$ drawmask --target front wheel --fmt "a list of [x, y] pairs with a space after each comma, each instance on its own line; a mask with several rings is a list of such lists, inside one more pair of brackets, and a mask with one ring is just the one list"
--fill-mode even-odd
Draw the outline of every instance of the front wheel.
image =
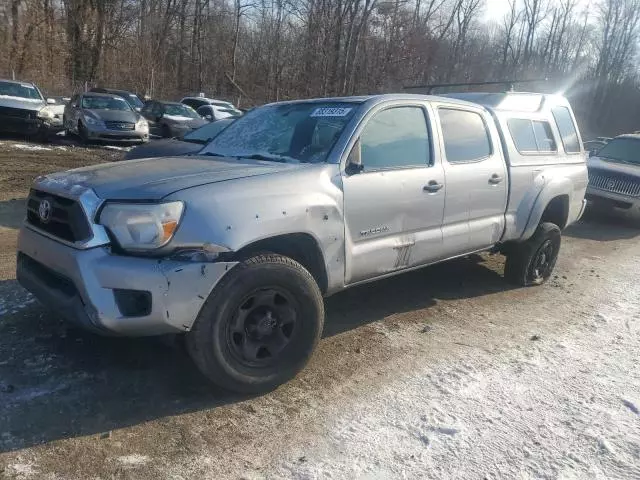
[[533, 236], [525, 242], [512, 246], [507, 256], [505, 267], [505, 278], [512, 283], [522, 286], [542, 285], [551, 275], [556, 263], [561, 243], [561, 232], [559, 227], [552, 223], [547, 222], [539, 225]]
[[199, 369], [215, 384], [227, 390], [245, 393], [256, 393], [268, 391], [289, 380], [304, 367], [319, 342], [324, 322], [324, 307], [321, 293], [315, 280], [304, 267], [290, 258], [274, 254], [260, 254], [252, 257], [236, 265], [218, 284], [208, 298], [186, 339], [187, 349]]

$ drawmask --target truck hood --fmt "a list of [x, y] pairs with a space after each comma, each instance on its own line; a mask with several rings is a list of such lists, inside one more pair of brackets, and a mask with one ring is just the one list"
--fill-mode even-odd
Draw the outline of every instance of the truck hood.
[[46, 105], [45, 100], [36, 99], [32, 99], [12, 96], [6, 95], [0, 95], [0, 106], [5, 107], [28, 110], [38, 111]]
[[217, 158], [198, 156], [151, 158], [81, 168], [47, 175], [37, 178], [35, 187], [52, 192], [68, 192], [74, 194], [87, 188], [92, 189], [100, 198], [110, 200], [158, 200], [177, 191], [201, 185], [254, 176], [270, 174], [286, 170], [306, 167], [308, 164], [290, 164], [250, 160], [240, 160], [233, 158]]
[[587, 164], [588, 168], [595, 168], [599, 169], [618, 173], [622, 173], [634, 176], [640, 176], [640, 165], [635, 165], [607, 160], [604, 160], [596, 156], [595, 156], [588, 159]]

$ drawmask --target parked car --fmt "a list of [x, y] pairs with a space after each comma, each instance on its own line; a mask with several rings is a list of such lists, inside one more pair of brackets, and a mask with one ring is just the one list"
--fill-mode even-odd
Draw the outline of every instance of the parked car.
[[208, 105], [212, 105], [221, 108], [237, 111], [239, 111], [232, 103], [225, 101], [216, 99], [208, 98], [203, 95], [199, 96], [191, 96], [182, 98], [179, 102], [188, 105], [195, 110], [203, 106]]
[[55, 100], [51, 98], [45, 99], [40, 90], [33, 83], [8, 80], [0, 80], [0, 131], [25, 134], [38, 137], [43, 139], [62, 130], [63, 129], [62, 118], [59, 114]]
[[90, 89], [90, 92], [100, 93], [104, 93], [118, 96], [126, 101], [135, 111], [140, 112], [144, 105], [144, 103], [138, 95], [134, 93], [125, 90], [121, 90], [108, 88], [103, 88], [98, 87]]
[[165, 138], [180, 137], [193, 130], [200, 127], [206, 123], [190, 106], [175, 102], [157, 101], [151, 100], [146, 103], [141, 112], [141, 114], [148, 120], [150, 134]]
[[588, 163], [589, 182], [586, 197], [599, 207], [623, 209], [633, 213], [640, 213], [640, 134], [629, 134], [619, 136], [611, 140], [596, 153], [589, 158]]
[[215, 121], [227, 118], [237, 117], [242, 116], [243, 112], [237, 109], [233, 108], [222, 107], [215, 105], [208, 104], [210, 105], [203, 105], [197, 109], [197, 113], [203, 118], [209, 121]]
[[149, 127], [147, 122], [140, 114], [133, 110], [129, 104], [119, 96], [92, 92], [75, 95], [66, 106], [64, 112], [64, 126], [68, 133], [75, 134], [85, 141], [147, 142], [149, 138]]
[[199, 151], [225, 128], [234, 121], [234, 117], [213, 122], [208, 123], [197, 129], [189, 132], [180, 138], [162, 139], [138, 146], [128, 151], [125, 155], [125, 160], [144, 158], [175, 156], [194, 154]]
[[94, 332], [127, 335], [147, 335], [184, 332], [187, 348], [199, 369], [218, 386], [237, 391], [253, 392], [269, 390], [294, 376], [306, 363], [321, 338], [324, 320], [323, 297], [367, 282], [486, 249], [506, 253], [505, 277], [519, 286], [540, 285], [551, 276], [560, 248], [562, 229], [578, 219], [583, 213], [587, 171], [581, 140], [569, 103], [561, 96], [505, 93], [464, 96], [468, 101], [436, 96], [386, 95], [281, 102], [256, 108], [224, 129], [198, 156], [166, 157], [92, 167], [38, 177], [28, 198], [27, 218], [18, 239], [17, 277], [20, 283], [44, 303]]

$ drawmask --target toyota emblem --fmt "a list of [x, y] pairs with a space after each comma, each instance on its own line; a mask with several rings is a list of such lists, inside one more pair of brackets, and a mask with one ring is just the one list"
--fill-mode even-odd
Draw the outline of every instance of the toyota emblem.
[[46, 199], [45, 199], [40, 202], [40, 204], [38, 210], [39, 217], [42, 222], [46, 223], [50, 220], [52, 208], [50, 201]]

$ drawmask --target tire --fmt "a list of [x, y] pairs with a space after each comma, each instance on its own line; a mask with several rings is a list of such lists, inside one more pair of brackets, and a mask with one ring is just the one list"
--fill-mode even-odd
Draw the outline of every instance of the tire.
[[552, 223], [547, 222], [539, 225], [533, 236], [528, 240], [520, 244], [513, 245], [508, 254], [505, 266], [505, 278], [510, 282], [522, 286], [529, 286], [540, 285], [547, 281], [551, 275], [556, 263], [561, 243], [561, 232], [559, 227]]
[[241, 262], [225, 275], [206, 300], [191, 330], [186, 336], [187, 350], [201, 372], [216, 385], [226, 390], [243, 393], [259, 393], [269, 391], [291, 379], [305, 366], [321, 337], [324, 320], [324, 306], [321, 293], [313, 277], [303, 266], [290, 258], [274, 254], [260, 254]]

